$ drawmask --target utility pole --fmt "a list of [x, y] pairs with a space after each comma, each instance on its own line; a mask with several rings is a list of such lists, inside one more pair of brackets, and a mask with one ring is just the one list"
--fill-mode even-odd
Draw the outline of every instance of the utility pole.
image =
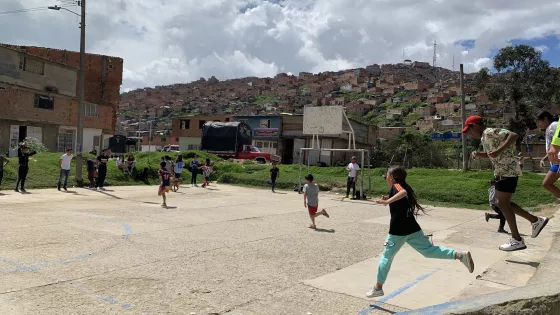
[[[466, 119], [465, 104], [464, 81], [464, 75], [463, 64], [460, 64], [460, 79], [461, 101], [461, 110], [462, 128], [464, 128], [464, 124]], [[461, 136], [462, 140], [463, 165], [463, 171], [466, 171], [468, 168], [468, 156], [467, 151], [466, 134], [462, 132]]]
[[82, 162], [83, 140], [84, 118], [85, 105], [84, 102], [85, 76], [84, 66], [85, 62], [85, 48], [86, 26], [86, 0], [82, 0], [79, 3], [81, 7], [81, 19], [80, 56], [79, 83], [78, 102], [78, 113], [77, 136], [77, 146], [78, 152], [76, 160], [76, 173], [75, 177], [77, 182], [79, 183], [83, 182], [82, 171]]

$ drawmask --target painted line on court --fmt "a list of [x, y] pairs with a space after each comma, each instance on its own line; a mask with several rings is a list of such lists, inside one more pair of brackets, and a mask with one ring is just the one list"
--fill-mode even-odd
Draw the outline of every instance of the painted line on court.
[[[16, 266], [16, 268], [3, 270], [0, 270], [0, 273], [10, 273], [28, 271], [38, 271], [42, 268], [57, 265], [73, 262], [80, 260], [99, 254], [101, 251], [98, 252], [81, 254], [73, 257], [67, 258], [62, 258], [55, 261], [49, 262], [33, 265], [27, 265], [23, 263], [19, 262], [3, 256], [0, 256], [0, 260]], [[112, 219], [96, 216], [87, 216], [90, 218], [100, 219], [107, 222], [120, 224], [124, 231], [124, 240], [126, 241], [132, 233], [132, 229], [130, 225], [124, 222], [118, 221]]]
[[133, 308], [133, 306], [129, 304], [125, 303], [123, 303], [112, 297], [97, 293], [82, 286], [73, 284], [72, 283], [71, 287], [79, 291], [97, 299], [99, 299], [110, 303], [120, 305], [123, 309], [128, 310], [134, 309]]
[[366, 315], [378, 307], [403, 293], [420, 282], [428, 278], [442, 269], [438, 268], [417, 278], [416, 280], [401, 287], [379, 300], [374, 304], [370, 306], [359, 312], [358, 315]]

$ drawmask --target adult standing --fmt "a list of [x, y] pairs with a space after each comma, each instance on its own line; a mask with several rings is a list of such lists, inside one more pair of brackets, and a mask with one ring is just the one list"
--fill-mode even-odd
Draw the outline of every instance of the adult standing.
[[71, 166], [71, 162], [73, 158], [73, 154], [72, 149], [67, 149], [66, 153], [59, 158], [59, 164], [60, 172], [57, 187], [60, 192], [61, 188], [61, 184], [63, 175], [65, 179], [63, 188], [66, 192], [67, 191], [67, 187]]
[[352, 194], [352, 198], [355, 198], [356, 192], [356, 184], [358, 176], [358, 171], [360, 170], [360, 166], [357, 164], [357, 160], [355, 156], [354, 155], [351, 159], [351, 163], [349, 164], [348, 165], [346, 169], [348, 173], [347, 188], [346, 198], [349, 198], [350, 189], [352, 188], [353, 193]]
[[110, 150], [108, 149], [104, 149], [106, 150], [103, 150], [101, 155], [97, 157], [98, 169], [98, 175], [97, 179], [96, 188], [103, 190], [104, 190], [104, 183], [106, 178], [107, 172], [107, 165], [110, 158]]
[[[34, 151], [30, 151], [26, 143], [24, 141], [18, 149], [18, 163], [19, 161], [18, 170], [18, 176], [16, 184], [14, 191], [17, 192], [26, 192], [25, 188], [25, 184], [26, 178], [28, 174], [29, 168], [29, 157], [34, 155], [38, 152]], [[19, 185], [21, 189], [17, 189]]]
[[198, 160], [198, 155], [195, 155], [193, 159], [194, 160], [191, 160], [190, 164], [192, 176], [191, 177], [191, 183], [192, 187], [198, 187], [196, 183], [196, 179], [198, 172], [198, 171], [200, 164]]

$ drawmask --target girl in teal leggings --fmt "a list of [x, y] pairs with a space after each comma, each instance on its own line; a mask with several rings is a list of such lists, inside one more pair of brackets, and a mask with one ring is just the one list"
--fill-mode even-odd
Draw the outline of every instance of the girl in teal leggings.
[[390, 269], [394, 257], [406, 242], [407, 243], [426, 258], [460, 260], [466, 267], [471, 274], [474, 270], [474, 264], [470, 252], [458, 252], [454, 250], [438, 246], [434, 246], [424, 234], [417, 222], [415, 218], [419, 211], [425, 211], [418, 203], [413, 190], [406, 182], [407, 173], [404, 168], [400, 167], [390, 168], [385, 176], [387, 184], [391, 189], [388, 197], [384, 197], [376, 203], [390, 206], [391, 217], [389, 234], [385, 243], [385, 248], [382, 256], [379, 262], [377, 276], [377, 284], [365, 295], [370, 298], [384, 296], [383, 287]]

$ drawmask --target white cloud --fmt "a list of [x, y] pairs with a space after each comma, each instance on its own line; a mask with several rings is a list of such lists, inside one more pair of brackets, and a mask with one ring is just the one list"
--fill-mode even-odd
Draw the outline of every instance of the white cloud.
[[548, 46], [544, 45], [538, 45], [540, 46], [535, 46], [534, 48], [542, 53], [543, 53], [549, 50]]
[[[407, 59], [432, 62], [433, 42], [437, 41], [437, 65], [450, 68], [454, 57], [456, 65], [463, 62], [470, 72], [491, 65], [490, 54], [515, 39], [532, 39], [553, 34], [560, 35], [560, 5], [553, 0], [512, 1], [500, 0], [447, 1], [381, 0], [170, 0], [95, 0], [88, 3], [87, 40], [87, 51], [118, 56], [125, 60], [124, 82], [123, 89], [186, 82], [213, 75], [220, 79], [247, 76], [273, 76], [276, 72], [332, 71], [378, 63], [401, 63], [403, 47]], [[35, 13], [1, 16], [0, 27], [11, 32], [0, 32], [0, 42], [53, 47], [74, 50], [79, 48], [79, 31], [76, 17], [66, 12], [40, 11]], [[43, 6], [44, 0], [1, 0], [4, 10]], [[470, 39], [475, 40], [474, 47], [460, 47], [456, 42]]]

